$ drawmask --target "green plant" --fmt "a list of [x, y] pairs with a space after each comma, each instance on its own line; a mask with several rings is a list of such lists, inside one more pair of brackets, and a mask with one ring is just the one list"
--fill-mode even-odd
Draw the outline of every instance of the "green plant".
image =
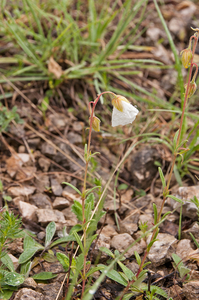
[[0, 102], [0, 133], [6, 130], [11, 122], [14, 121], [19, 124], [23, 123], [23, 120], [21, 120], [17, 112], [17, 107], [15, 106], [11, 109], [13, 110], [9, 110], [4, 106]]
[[0, 297], [4, 299], [9, 299], [17, 286], [23, 283], [24, 279], [21, 275], [15, 272], [13, 263], [11, 259], [7, 253], [7, 245], [15, 239], [24, 236], [24, 235], [20, 228], [21, 224], [21, 220], [19, 218], [15, 217], [13, 213], [9, 213], [5, 208], [1, 208], [0, 215], [0, 258], [1, 262], [0, 271]]
[[176, 254], [172, 254], [172, 257], [174, 261], [174, 267], [178, 269], [179, 273], [181, 279], [186, 280], [188, 280], [190, 276], [189, 274], [191, 270], [189, 268], [185, 267], [181, 258]]

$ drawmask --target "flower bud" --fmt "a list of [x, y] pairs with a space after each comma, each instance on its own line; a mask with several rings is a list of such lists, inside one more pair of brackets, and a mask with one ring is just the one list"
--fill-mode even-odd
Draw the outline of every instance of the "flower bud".
[[[101, 123], [100, 119], [95, 116], [93, 116], [92, 124], [92, 128], [97, 132], [101, 131], [100, 130], [100, 121]], [[90, 118], [89, 119], [90, 121]]]
[[180, 54], [182, 55], [182, 62], [184, 67], [187, 68], [188, 68], [191, 63], [192, 56], [193, 56], [192, 52], [190, 48], [188, 48], [183, 50], [182, 50]]
[[118, 111], [123, 112], [123, 103], [122, 103], [123, 101], [129, 103], [130, 103], [125, 97], [118, 95], [116, 97], [112, 99], [112, 104]]
[[[195, 82], [196, 81], [191, 81], [189, 85], [188, 94], [187, 93], [187, 98], [189, 98], [195, 93], [197, 86]], [[187, 83], [185, 86], [185, 92], [186, 94], [187, 87]]]

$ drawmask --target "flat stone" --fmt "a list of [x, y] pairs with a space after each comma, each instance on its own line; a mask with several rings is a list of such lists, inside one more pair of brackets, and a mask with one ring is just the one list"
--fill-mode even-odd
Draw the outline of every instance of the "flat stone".
[[53, 203], [53, 208], [58, 209], [63, 209], [69, 207], [70, 203], [69, 200], [65, 199], [67, 198], [60, 197], [56, 197]]
[[35, 193], [37, 194], [32, 195], [29, 200], [31, 204], [35, 205], [39, 208], [52, 209], [52, 204], [49, 197], [45, 194], [41, 193]]
[[36, 213], [37, 209], [38, 208], [34, 205], [32, 205], [23, 201], [19, 201], [19, 210], [22, 216], [22, 218], [25, 218], [32, 221], [37, 221]]
[[71, 227], [75, 226], [78, 222], [78, 220], [75, 214], [71, 211], [71, 207], [67, 208], [65, 208], [62, 212], [65, 217], [65, 221], [67, 226], [70, 227]]
[[[199, 185], [195, 185], [197, 186], [180, 187], [175, 195], [176, 197], [181, 199], [184, 203], [182, 209], [182, 215], [188, 217], [192, 219], [194, 218], [197, 219], [197, 208], [195, 204], [191, 202], [191, 199], [193, 199], [195, 195], [198, 199], [199, 197]], [[174, 210], [175, 209], [177, 208], [178, 213], [180, 210], [180, 204], [172, 199], [169, 199], [170, 203]]]
[[61, 196], [63, 191], [61, 184], [59, 183], [57, 179], [53, 178], [51, 178], [51, 187], [54, 195], [57, 196]]
[[183, 296], [184, 296], [187, 298], [185, 299], [194, 300], [198, 298], [199, 300], [199, 282], [198, 280], [196, 281], [191, 281], [185, 284], [184, 285], [182, 291], [183, 289]]
[[45, 209], [37, 209], [36, 213], [38, 218], [38, 222], [42, 224], [46, 224], [52, 222], [52, 221], [62, 223], [66, 223], [63, 213], [57, 210]]
[[[42, 293], [44, 295], [44, 299], [47, 300], [52, 300], [56, 299], [56, 298], [61, 286], [61, 283], [57, 282], [49, 284], [38, 283], [38, 288]], [[60, 294], [57, 300], [59, 300], [63, 299], [63, 288], [62, 286]]]
[[29, 196], [33, 194], [35, 192], [36, 188], [32, 186], [18, 186], [16, 187], [12, 187], [8, 188], [7, 193], [8, 191], [8, 194], [15, 197], [20, 196]]
[[37, 170], [36, 167], [30, 166], [26, 166], [28, 167], [23, 167], [19, 169], [16, 173], [16, 180], [23, 180], [28, 178], [32, 178], [34, 175], [34, 174], [36, 171]]
[[47, 156], [52, 157], [55, 155], [56, 155], [57, 151], [53, 146], [46, 142], [42, 143], [41, 151], [42, 153], [43, 154]]
[[[159, 233], [157, 238], [159, 239], [157, 241], [152, 246], [148, 255], [149, 261], [151, 261], [153, 265], [157, 267], [158, 266], [163, 265], [166, 261], [170, 261], [171, 259], [171, 255], [174, 251], [174, 249], [172, 247], [177, 241], [178, 240], [171, 235], [162, 233]], [[151, 234], [147, 239], [147, 244], [149, 244], [151, 238]]]
[[33, 300], [43, 300], [46, 298], [39, 292], [37, 292], [31, 289], [27, 288], [23, 288], [19, 290], [15, 296], [14, 300], [28, 300], [26, 299]]
[[[126, 250], [127, 247], [134, 242], [134, 239], [127, 233], [122, 233], [124, 234], [119, 234], [114, 236], [111, 241], [111, 247], [117, 250], [121, 253], [125, 250]], [[137, 251], [139, 255], [140, 254], [143, 253], [144, 247], [141, 243], [137, 243], [128, 250], [128, 251], [124, 256], [127, 258], [132, 257], [130, 256], [134, 255], [134, 251]]]
[[197, 240], [199, 240], [199, 226], [198, 222], [194, 222], [189, 229], [182, 231], [182, 238], [184, 239], [188, 239], [192, 241], [192, 239], [190, 235], [191, 232], [192, 234], [195, 238]]
[[29, 277], [27, 278], [26, 278], [22, 285], [23, 287], [27, 288], [36, 289], [37, 288], [37, 284], [33, 278]]
[[127, 233], [131, 235], [136, 231], [137, 231], [138, 227], [138, 222], [140, 214], [137, 212], [138, 213], [133, 213], [128, 216], [123, 220], [120, 223], [120, 233]]
[[[104, 229], [102, 229], [100, 234], [102, 234], [106, 236], [111, 238], [116, 235], [118, 234], [114, 228], [114, 227], [110, 225], [107, 225], [102, 228]], [[100, 231], [101, 230], [97, 231], [100, 232]]]
[[188, 258], [189, 254], [194, 250], [191, 246], [191, 241], [187, 239], [183, 239], [178, 242], [176, 250], [176, 254], [182, 259], [184, 258]]
[[37, 189], [38, 192], [42, 192], [46, 190], [46, 189], [50, 187], [50, 181], [48, 175], [41, 174], [37, 174], [37, 177], [35, 179], [35, 185]]

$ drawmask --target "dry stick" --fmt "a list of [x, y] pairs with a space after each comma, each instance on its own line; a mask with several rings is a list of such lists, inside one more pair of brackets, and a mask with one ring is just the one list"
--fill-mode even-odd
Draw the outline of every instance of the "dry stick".
[[[159, 223], [165, 202], [168, 196], [170, 183], [173, 172], [174, 167], [177, 155], [178, 155], [178, 150], [182, 129], [183, 121], [187, 102], [188, 98], [188, 94], [190, 85], [192, 72], [193, 66], [194, 65], [197, 67], [193, 62], [194, 55], [197, 43], [199, 31], [198, 31], [194, 37], [195, 41], [192, 52], [193, 53], [191, 61], [191, 65], [190, 67], [187, 85], [186, 89], [185, 96], [181, 118], [180, 125], [177, 138], [175, 151], [173, 157], [170, 170], [168, 177], [167, 184], [165, 190], [163, 191], [164, 193], [163, 199], [160, 210], [158, 214], [157, 221], [157, 223]], [[151, 249], [146, 249], [145, 253], [138, 271], [136, 275], [137, 279], [142, 270], [147, 256], [150, 250]], [[136, 281], [135, 280], [131, 280], [128, 284], [122, 293], [122, 294], [119, 300], [123, 300], [122, 299], [124, 295], [128, 290], [131, 284], [132, 284]], [[154, 229], [149, 243], [152, 242], [157, 232], [157, 229]]]

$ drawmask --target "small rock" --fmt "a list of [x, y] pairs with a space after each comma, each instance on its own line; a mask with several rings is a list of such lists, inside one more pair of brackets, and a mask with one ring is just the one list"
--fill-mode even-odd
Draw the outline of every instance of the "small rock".
[[18, 149], [18, 153], [23, 153], [27, 150], [26, 149], [24, 145], [20, 145]]
[[54, 157], [52, 156], [56, 155], [57, 151], [56, 150], [53, 146], [46, 142], [45, 142], [43, 143], [42, 144], [41, 151], [43, 155], [45, 155], [49, 157]]
[[161, 162], [161, 156], [157, 149], [153, 147], [149, 147], [147, 146], [137, 151], [132, 157], [131, 163], [132, 169], [131, 167], [131, 172], [133, 183], [133, 185], [141, 189], [144, 189], [148, 187], [151, 183], [154, 178], [154, 177], [158, 171], [156, 164], [155, 166], [155, 161], [157, 161]]
[[[127, 233], [122, 233], [124, 234], [119, 234], [113, 237], [111, 241], [111, 247], [112, 247], [117, 250], [121, 253], [125, 250], [126, 250], [127, 247], [134, 242], [134, 239]], [[130, 256], [134, 255], [134, 251], [137, 251], [139, 255], [140, 254], [142, 253], [144, 249], [143, 245], [140, 244], [142, 243], [138, 243], [136, 244], [128, 250], [128, 251], [124, 256], [127, 258], [132, 257]]]
[[31, 289], [27, 288], [23, 288], [19, 290], [15, 296], [14, 300], [27, 300], [25, 299], [34, 300], [44, 300], [45, 298], [42, 294]]
[[27, 166], [27, 167], [20, 168], [17, 172], [16, 175], [16, 180], [24, 180], [29, 178], [32, 179], [32, 176], [33, 178], [35, 171], [36, 173], [36, 167]]
[[138, 274], [137, 273], [139, 269], [139, 265], [134, 261], [133, 261], [129, 263], [125, 266], [128, 267], [134, 274]]
[[[106, 225], [101, 231], [100, 235], [102, 234], [110, 238], [111, 238], [116, 235], [118, 234], [114, 228], [114, 227], [110, 225]], [[99, 229], [98, 234], [100, 231]]]
[[56, 197], [53, 203], [53, 208], [58, 209], [63, 209], [69, 207], [70, 203], [66, 198], [60, 197]]
[[26, 153], [18, 153], [17, 156], [21, 159], [22, 163], [22, 165], [26, 163], [30, 160], [30, 155]]
[[[195, 195], [198, 199], [199, 197], [199, 185], [196, 186], [180, 187], [175, 195], [178, 198], [182, 199], [184, 203], [183, 207], [182, 208], [182, 215], [188, 217], [192, 219], [197, 219], [197, 208], [195, 204], [191, 202], [191, 200]], [[170, 204], [175, 210], [178, 206], [179, 207], [177, 210], [179, 213], [180, 209], [180, 204], [172, 199], [170, 199]]]
[[61, 196], [62, 194], [63, 189], [62, 188], [61, 184], [59, 183], [57, 179], [53, 178], [51, 178], [51, 187], [54, 195], [57, 196]]
[[43, 240], [45, 238], [46, 234], [44, 231], [42, 231], [37, 234], [38, 239]]
[[153, 26], [153, 27], [148, 28], [146, 32], [146, 35], [154, 42], [156, 42], [159, 38], [161, 34], [161, 30], [158, 28]]
[[140, 214], [138, 213], [133, 213], [131, 214], [124, 219], [125, 220], [120, 221], [120, 233], [125, 233], [125, 232], [131, 235], [136, 231], [137, 231], [138, 227], [138, 222]]
[[[158, 240], [153, 244], [148, 255], [149, 261], [151, 261], [156, 267], [162, 265], [167, 261], [171, 259], [171, 254], [175, 251], [172, 249], [172, 245], [177, 241], [172, 235], [161, 233], [159, 233], [158, 236]], [[149, 244], [151, 238], [151, 234], [147, 239], [147, 244]]]
[[52, 221], [62, 223], [66, 223], [63, 213], [57, 210], [45, 209], [37, 209], [36, 213], [38, 218], [38, 222], [42, 224], [46, 224], [52, 222]]
[[43, 172], [47, 172], [48, 171], [51, 164], [51, 162], [47, 159], [44, 157], [40, 157], [38, 161], [38, 163], [41, 168]]
[[18, 260], [18, 258], [17, 258], [11, 254], [8, 254], [8, 255], [11, 259], [13, 263], [14, 267], [14, 271], [15, 270], [17, 269], [19, 265]]
[[28, 288], [35, 289], [37, 288], [37, 284], [33, 278], [29, 277], [30, 278], [26, 278], [22, 285], [22, 287]]
[[191, 232], [192, 234], [195, 238], [197, 240], [199, 240], [199, 226], [198, 222], [194, 222], [189, 229], [182, 231], [182, 237], [183, 239], [187, 239], [192, 240], [191, 236], [190, 235]]
[[184, 258], [188, 258], [189, 255], [192, 251], [193, 253], [193, 248], [191, 246], [191, 241], [187, 239], [183, 239], [178, 242], [176, 250], [176, 254], [182, 259]]
[[153, 201], [153, 196], [150, 194], [148, 194], [144, 196], [139, 198], [134, 201], [133, 202], [133, 203], [137, 208], [146, 207], [144, 208], [149, 208], [150, 203]]
[[69, 118], [64, 114], [60, 113], [55, 113], [57, 114], [50, 114], [48, 117], [49, 120], [53, 126], [50, 126], [50, 129], [51, 131], [55, 129], [53, 128], [56, 127], [59, 129], [65, 128], [66, 126], [69, 122]]
[[37, 209], [38, 208], [34, 205], [32, 205], [23, 201], [19, 201], [19, 210], [22, 216], [22, 218], [27, 218], [29, 220], [33, 221], [37, 221], [36, 213]]
[[39, 137], [37, 138], [28, 139], [27, 142], [30, 148], [31, 149], [36, 150], [41, 140]]
[[43, 174], [37, 174], [36, 178], [35, 179], [35, 186], [37, 187], [37, 191], [40, 192], [42, 192], [46, 190], [46, 188], [49, 188], [50, 186], [50, 181], [48, 176]]
[[129, 203], [131, 200], [133, 196], [134, 191], [132, 189], [128, 189], [125, 193], [121, 195], [121, 202], [124, 203]]
[[29, 196], [33, 194], [35, 192], [36, 188], [32, 186], [18, 186], [16, 187], [11, 187], [7, 190], [8, 194], [15, 197], [20, 196]]
[[75, 133], [71, 131], [71, 132], [68, 133], [67, 138], [71, 144], [76, 144], [74, 145], [81, 144], [82, 144], [82, 135]]
[[71, 227], [75, 226], [78, 222], [78, 220], [75, 214], [71, 211], [71, 207], [67, 208], [66, 208], [61, 212], [64, 214], [65, 218], [66, 225], [69, 227]]
[[32, 195], [29, 200], [31, 204], [35, 205], [39, 208], [52, 209], [52, 205], [50, 199], [47, 195], [41, 193], [37, 193], [33, 195]]
[[194, 300], [198, 298], [199, 300], [199, 281], [191, 281], [185, 284], [184, 285], [182, 291], [183, 296], [184, 296], [187, 298], [185, 299]]
[[8, 250], [10, 254], [17, 255], [23, 253], [24, 249], [23, 250], [23, 245], [22, 238], [17, 238], [19, 239], [16, 239], [12, 242], [7, 244], [7, 250]]
[[56, 298], [61, 286], [61, 283], [57, 282], [49, 284], [44, 284], [40, 283], [38, 284], [38, 288], [42, 293], [44, 295], [44, 299], [47, 300], [52, 300], [56, 299], [59, 300], [63, 299], [63, 288], [62, 286], [61, 291], [59, 295], [58, 299]]

